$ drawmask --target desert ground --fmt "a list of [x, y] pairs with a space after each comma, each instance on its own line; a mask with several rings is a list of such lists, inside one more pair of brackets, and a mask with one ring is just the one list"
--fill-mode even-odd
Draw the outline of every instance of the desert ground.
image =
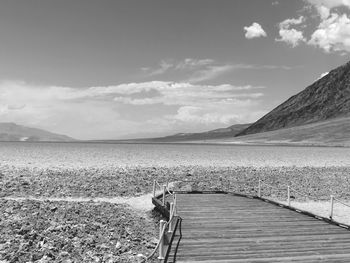
[[[6, 166], [0, 166], [1, 203], [0, 210], [0, 262], [140, 262], [142, 255], [149, 255], [157, 243], [157, 224], [159, 217], [150, 204], [153, 179], [161, 183], [174, 182], [173, 187], [189, 187], [193, 190], [208, 189], [223, 189], [246, 194], [256, 194], [259, 177], [264, 182], [283, 189], [279, 192], [264, 186], [262, 192], [264, 196], [285, 201], [285, 186], [289, 185], [298, 192], [308, 193], [307, 198], [292, 192], [294, 202], [310, 210], [314, 209], [321, 213], [328, 213], [325, 209], [331, 193], [343, 200], [350, 200], [350, 189], [349, 176], [350, 168], [346, 167], [216, 167], [190, 166], [166, 167], [141, 167], [69, 169], [47, 169]], [[312, 205], [314, 196], [325, 202]]]

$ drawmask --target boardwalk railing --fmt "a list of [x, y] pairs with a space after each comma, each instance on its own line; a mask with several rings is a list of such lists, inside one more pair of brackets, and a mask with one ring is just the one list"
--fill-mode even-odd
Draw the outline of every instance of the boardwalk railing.
[[[263, 186], [267, 186], [269, 188], [280, 192], [284, 192], [285, 190], [285, 195], [288, 207], [294, 207], [290, 204], [293, 202], [291, 201], [296, 199], [294, 195], [292, 195], [293, 193], [308, 199], [310, 199], [314, 201], [324, 201], [317, 197], [309, 194], [298, 191], [288, 185], [285, 187], [276, 187], [272, 185], [266, 183], [259, 179], [258, 188], [258, 197], [261, 198], [263, 197], [262, 193], [263, 189]], [[334, 209], [335, 203], [337, 203], [343, 206], [350, 208], [350, 205], [345, 203], [339, 199], [334, 197], [334, 195], [330, 195], [329, 217], [329, 219], [333, 220], [334, 214]]]
[[[162, 203], [164, 207], [166, 204], [165, 200], [167, 195], [172, 195], [172, 192], [182, 192], [181, 187], [191, 185], [190, 191], [195, 192], [214, 191], [218, 192], [219, 191], [230, 193], [239, 193], [243, 192], [245, 194], [261, 198], [268, 199], [275, 201], [285, 200], [288, 207], [293, 207], [292, 204], [299, 200], [310, 200], [319, 202], [322, 201], [326, 201], [325, 199], [300, 191], [288, 185], [280, 186], [275, 186], [265, 182], [259, 178], [258, 182], [255, 181], [255, 186], [253, 181], [234, 181], [219, 177], [220, 178], [201, 180], [180, 180], [172, 183], [172, 188], [177, 190], [169, 190], [169, 183], [161, 185], [156, 181], [154, 181], [153, 192], [153, 196], [156, 196], [156, 192], [160, 190], [161, 192]], [[328, 217], [331, 219], [337, 215], [334, 208], [336, 204], [346, 207], [350, 209], [350, 205], [337, 198], [330, 194], [329, 200], [330, 204], [329, 205]], [[270, 199], [274, 196], [275, 194], [275, 199]], [[269, 194], [265, 195], [266, 191]]]
[[350, 205], [345, 203], [337, 198], [335, 198], [332, 194], [331, 196], [331, 201], [330, 216], [331, 220], [333, 218], [334, 208], [334, 206], [335, 202], [342, 205], [343, 206], [348, 207], [346, 208], [350, 208]]
[[[154, 204], [168, 220], [168, 221], [161, 220], [159, 224], [159, 241], [151, 254], [146, 258], [145, 256], [146, 261], [154, 257], [158, 250], [158, 259], [163, 260], [163, 262], [167, 262], [177, 230], [179, 230], [181, 237], [181, 217], [177, 215], [176, 196], [176, 192], [180, 193], [184, 192], [201, 193], [219, 192], [233, 194], [241, 194], [231, 189], [246, 189], [248, 182], [240, 181], [231, 181], [224, 178], [217, 178], [219, 179], [199, 180], [184, 180], [172, 182], [172, 189], [169, 189], [169, 183], [162, 184], [155, 180], [153, 183], [153, 196], [152, 201]], [[252, 186], [248, 187], [250, 189], [249, 194], [243, 194], [248, 197], [258, 198], [266, 201], [270, 201], [288, 208], [301, 212], [301, 211], [292, 205], [296, 198], [295, 195], [297, 195], [316, 201], [325, 201], [306, 193], [301, 192], [288, 185], [282, 187], [269, 184], [260, 179]], [[335, 213], [334, 208], [335, 203], [345, 206], [350, 208], [350, 206], [332, 195], [330, 196], [329, 219], [315, 215], [306, 211], [307, 214], [324, 219], [329, 222], [338, 224], [339, 226], [349, 227], [333, 220], [334, 214]], [[190, 190], [181, 190], [182, 187], [188, 186], [191, 185]], [[272, 194], [271, 191], [275, 191], [276, 196], [275, 200], [271, 198]], [[264, 194], [266, 191], [270, 191], [268, 197]], [[280, 200], [286, 200], [286, 204], [280, 203]], [[172, 202], [168, 203], [169, 197], [172, 198]], [[251, 184], [252, 180], [248, 183]], [[179, 242], [181, 238], [177, 241]]]
[[[147, 261], [154, 257], [158, 250], [158, 259], [167, 262], [172, 245], [174, 238], [178, 229], [181, 237], [181, 223], [182, 219], [177, 214], [176, 198], [176, 194], [168, 188], [168, 183], [161, 185], [158, 181], [154, 180], [153, 185], [153, 198], [152, 200], [156, 207], [161, 210], [162, 214], [168, 218], [168, 221], [160, 220], [159, 225], [159, 239], [157, 245], [149, 256], [145, 257], [145, 261]], [[166, 202], [166, 197], [172, 197], [172, 203]], [[161, 193], [157, 195], [157, 191], [161, 191]]]

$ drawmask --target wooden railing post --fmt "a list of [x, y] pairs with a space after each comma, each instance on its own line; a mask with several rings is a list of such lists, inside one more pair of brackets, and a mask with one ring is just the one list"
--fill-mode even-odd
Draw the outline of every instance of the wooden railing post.
[[164, 237], [163, 233], [166, 222], [167, 221], [161, 220], [160, 221], [160, 225], [159, 232], [160, 230], [159, 237], [159, 243], [160, 241], [159, 248], [159, 254], [158, 259], [160, 259], [160, 260], [164, 259]]
[[331, 198], [330, 203], [330, 216], [329, 216], [331, 220], [333, 216], [334, 199], [334, 196], [332, 195], [329, 197]]
[[170, 212], [169, 223], [168, 232], [171, 233], [173, 232], [172, 224], [172, 220], [174, 215], [174, 203], [171, 203], [170, 206]]
[[259, 179], [258, 188], [258, 197], [261, 198], [261, 179]]
[[163, 195], [162, 200], [163, 206], [165, 206], [165, 202], [166, 190], [166, 185], [163, 185]]
[[290, 186], [287, 186], [287, 201], [289, 207], [290, 205]]
[[156, 180], [154, 180], [153, 183], [153, 197], [155, 197], [156, 193]]
[[177, 216], [177, 198], [175, 192], [173, 196], [174, 203], [173, 210], [174, 210], [173, 215], [176, 216]]

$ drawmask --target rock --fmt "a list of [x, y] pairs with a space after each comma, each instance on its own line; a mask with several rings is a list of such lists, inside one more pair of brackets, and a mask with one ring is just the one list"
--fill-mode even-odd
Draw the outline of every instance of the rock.
[[59, 256], [62, 257], [68, 257], [69, 255], [70, 254], [66, 251], [63, 251], [59, 253]]
[[117, 249], [121, 248], [122, 244], [118, 241], [116, 244], [115, 248]]

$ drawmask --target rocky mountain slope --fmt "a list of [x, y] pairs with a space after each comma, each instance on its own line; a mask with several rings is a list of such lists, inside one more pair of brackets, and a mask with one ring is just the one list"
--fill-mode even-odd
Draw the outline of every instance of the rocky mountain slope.
[[335, 118], [303, 125], [271, 131], [241, 136], [219, 141], [216, 142], [251, 144], [271, 144], [304, 145], [327, 146], [343, 146], [350, 147], [350, 117], [344, 117], [340, 118]]
[[21, 125], [18, 125], [14, 123], [0, 123], [0, 141], [72, 141], [75, 140], [67, 136], [53, 133], [44, 130], [33, 128], [26, 127]]
[[293, 96], [237, 135], [238, 136], [246, 135], [292, 127], [325, 120], [347, 116], [350, 116], [350, 62], [333, 70], [328, 74], [311, 85], [299, 93]]

